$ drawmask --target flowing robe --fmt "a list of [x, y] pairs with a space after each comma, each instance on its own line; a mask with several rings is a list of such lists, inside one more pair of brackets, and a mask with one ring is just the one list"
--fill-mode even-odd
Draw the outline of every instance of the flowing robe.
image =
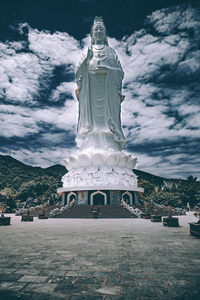
[[[121, 120], [120, 116], [121, 110], [121, 103], [124, 98], [121, 93], [121, 88], [123, 76], [124, 74], [120, 63], [114, 50], [105, 44], [101, 50], [92, 46], [93, 57], [89, 60], [84, 56], [77, 69], [76, 76], [78, 88], [77, 91], [77, 97], [79, 101], [79, 115], [76, 141], [78, 146], [81, 150], [89, 148], [102, 149], [107, 149], [120, 150], [124, 149], [126, 142], [121, 127]], [[106, 66], [96, 71], [95, 68], [99, 66]]]

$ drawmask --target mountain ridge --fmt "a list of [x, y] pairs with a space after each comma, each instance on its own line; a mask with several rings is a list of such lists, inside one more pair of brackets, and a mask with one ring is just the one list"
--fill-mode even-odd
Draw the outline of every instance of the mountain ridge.
[[[53, 165], [47, 168], [43, 168], [38, 166], [31, 166], [20, 161], [8, 155], [0, 155], [0, 162], [1, 166], [0, 171], [0, 189], [4, 188], [3, 183], [6, 187], [10, 187], [9, 181], [16, 178], [16, 174], [17, 172], [17, 177], [21, 177], [23, 182], [31, 180], [35, 178], [34, 176], [60, 176], [60, 179], [67, 171], [65, 167], [59, 164]], [[160, 176], [155, 175], [147, 172], [136, 169], [134, 169], [134, 173], [138, 176], [138, 179], [142, 179], [146, 180], [155, 185], [161, 186], [166, 185], [166, 183], [172, 182], [176, 183], [183, 179], [175, 179], [171, 178], [171, 179]], [[8, 182], [6, 179], [7, 176]]]

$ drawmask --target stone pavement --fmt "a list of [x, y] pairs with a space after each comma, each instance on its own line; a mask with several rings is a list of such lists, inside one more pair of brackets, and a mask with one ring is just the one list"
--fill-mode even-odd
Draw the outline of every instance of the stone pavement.
[[47, 300], [67, 299], [71, 300], [84, 299], [100, 299], [104, 300], [135, 299], [145, 300], [154, 299], [168, 299], [195, 300], [200, 299], [200, 240], [190, 236], [188, 222], [197, 221], [190, 212], [187, 216], [179, 216], [179, 222], [182, 227], [176, 228], [163, 227], [162, 223], [153, 223], [149, 220], [135, 219], [57, 219], [40, 220], [34, 217], [34, 222], [27, 223], [21, 222], [21, 217], [12, 216], [11, 226], [0, 226], [0, 300], [30, 299]]

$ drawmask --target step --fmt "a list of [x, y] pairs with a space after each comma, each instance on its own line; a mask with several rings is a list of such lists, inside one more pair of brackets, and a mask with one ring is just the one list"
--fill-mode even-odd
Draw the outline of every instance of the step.
[[[132, 218], [137, 216], [130, 215], [132, 214], [127, 210], [119, 206], [107, 205], [98, 205], [100, 206], [95, 206], [95, 210], [99, 208], [99, 218]], [[90, 206], [88, 205], [86, 206], [75, 206], [63, 212], [59, 218], [94, 218], [92, 211], [94, 208], [94, 206]]]

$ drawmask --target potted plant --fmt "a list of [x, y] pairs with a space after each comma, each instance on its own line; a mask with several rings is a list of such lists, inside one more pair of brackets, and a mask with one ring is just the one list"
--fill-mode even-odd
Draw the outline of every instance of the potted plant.
[[158, 215], [158, 210], [156, 209], [155, 208], [154, 213], [155, 214], [151, 215], [151, 222], [162, 222], [162, 220], [161, 215]]
[[169, 215], [168, 217], [164, 217], [163, 220], [163, 224], [164, 226], [173, 227], [179, 227], [179, 221], [178, 221], [179, 219], [175, 217], [172, 216], [172, 210], [170, 210]]
[[28, 210], [27, 209], [27, 213], [23, 215], [22, 216], [21, 221], [24, 222], [29, 222], [33, 221], [33, 217], [34, 216], [30, 215], [30, 211]]
[[43, 208], [43, 211], [38, 215], [38, 219], [48, 219], [48, 212], [46, 212]]
[[189, 223], [190, 227], [190, 235], [194, 236], [198, 238], [200, 238], [200, 207], [199, 207], [200, 205], [198, 205], [197, 209], [199, 210], [195, 212], [194, 215], [194, 216], [198, 218], [198, 221], [196, 222]]
[[151, 215], [148, 211], [148, 206], [147, 202], [144, 202], [144, 206], [145, 210], [144, 208], [145, 212], [143, 213], [142, 213], [141, 217], [145, 219], [151, 219]]
[[4, 211], [2, 208], [0, 219], [0, 226], [10, 225], [10, 221], [11, 217], [5, 217], [4, 215]]

